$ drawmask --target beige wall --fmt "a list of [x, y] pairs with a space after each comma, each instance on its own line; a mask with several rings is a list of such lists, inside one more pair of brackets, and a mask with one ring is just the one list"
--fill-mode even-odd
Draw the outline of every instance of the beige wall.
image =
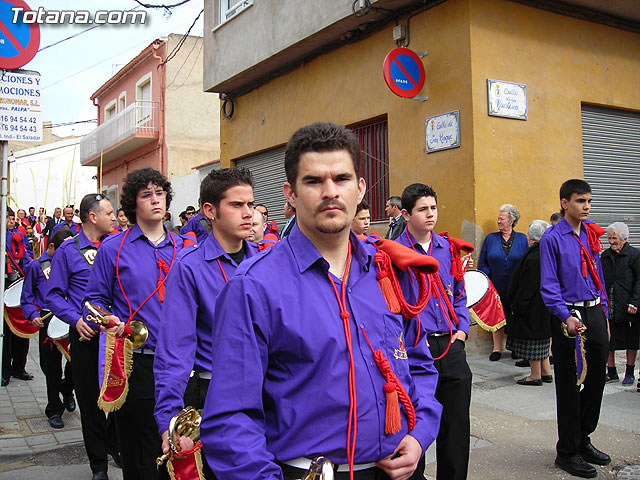
[[[168, 152], [168, 179], [192, 173], [192, 167], [206, 163], [220, 158], [220, 103], [217, 95], [204, 93], [202, 84], [203, 72], [203, 41], [201, 37], [188, 37], [176, 56], [166, 64], [165, 125], [165, 139]], [[168, 40], [167, 51], [171, 52], [182, 35], [169, 35]]]
[[[529, 222], [537, 217], [546, 220], [559, 208], [558, 189], [565, 179], [583, 176], [582, 149], [581, 102], [640, 110], [640, 35], [500, 0], [472, 0], [471, 4], [471, 30], [474, 116], [475, 203], [478, 213], [478, 224], [486, 234], [497, 229], [496, 222], [499, 205], [510, 202], [518, 207], [523, 215], [519, 230], [526, 233]], [[523, 121], [487, 116], [486, 78], [527, 84], [529, 120]]]

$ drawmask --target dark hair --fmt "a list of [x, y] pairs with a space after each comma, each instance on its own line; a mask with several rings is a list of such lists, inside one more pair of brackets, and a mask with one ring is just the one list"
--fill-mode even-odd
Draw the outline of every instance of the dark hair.
[[195, 212], [196, 210], [194, 206], [190, 205], [188, 206], [187, 206], [185, 211], [193, 211]]
[[48, 243], [49, 244], [53, 243], [55, 248], [58, 249], [63, 242], [68, 238], [73, 236], [71, 231], [67, 225], [60, 228], [49, 238]]
[[292, 205], [291, 204], [291, 203], [287, 201], [286, 204], [295, 214], [296, 212], [296, 208]]
[[[117, 210], [116, 215], [118, 215], [121, 211], [124, 212], [124, 209], [121, 207], [120, 206]], [[125, 215], [126, 217], [126, 214]]]
[[264, 207], [268, 214], [268, 207], [265, 205], [261, 203], [260, 204], [256, 204], [255, 203], [254, 208], [260, 207]]
[[358, 204], [356, 210], [356, 215], [361, 211], [366, 210], [370, 210], [370, 207], [368, 203], [364, 200]]
[[15, 212], [11, 208], [7, 206], [7, 216], [15, 217]]
[[101, 210], [100, 201], [107, 198], [100, 194], [95, 193], [91, 194], [83, 196], [80, 206], [80, 219], [82, 223], [86, 223], [89, 219], [89, 213], [99, 213]]
[[166, 201], [166, 208], [169, 208], [173, 195], [171, 184], [164, 175], [152, 168], [145, 168], [131, 171], [124, 180], [124, 184], [122, 188], [121, 205], [130, 223], [136, 224], [136, 216], [135, 211], [137, 203], [137, 195], [139, 191], [146, 188], [150, 183], [158, 187], [167, 192]]
[[437, 195], [434, 189], [431, 187], [421, 183], [415, 183], [406, 187], [403, 191], [401, 201], [402, 209], [406, 210], [411, 215], [413, 209], [418, 200], [422, 197], [434, 197], [437, 204]]
[[186, 215], [186, 211], [182, 211], [179, 215], [180, 218], [184, 220], [188, 220]]
[[212, 170], [202, 181], [200, 187], [200, 198], [202, 203], [211, 203], [217, 210], [227, 190], [236, 186], [247, 185], [253, 187], [254, 183], [252, 174], [249, 169], [241, 167], [242, 168], [228, 168], [217, 170]]
[[328, 152], [342, 150], [347, 150], [351, 157], [356, 176], [360, 176], [360, 147], [357, 136], [350, 130], [345, 127], [336, 124], [325, 122], [318, 122], [298, 129], [293, 135], [286, 146], [285, 155], [285, 169], [287, 180], [295, 192], [295, 182], [297, 178], [299, 164], [301, 155], [310, 152]]
[[554, 212], [550, 217], [550, 222], [558, 222], [562, 219], [563, 215], [561, 212]]
[[29, 210], [33, 209], [35, 212], [35, 207], [31, 206], [30, 208], [29, 206]]
[[[559, 194], [561, 200], [563, 199], [570, 200], [574, 193], [580, 195], [582, 194], [591, 193], [591, 188], [589, 184], [585, 181], [580, 179], [571, 179], [564, 182], [561, 186]], [[560, 208], [560, 212], [564, 217], [564, 209]]]

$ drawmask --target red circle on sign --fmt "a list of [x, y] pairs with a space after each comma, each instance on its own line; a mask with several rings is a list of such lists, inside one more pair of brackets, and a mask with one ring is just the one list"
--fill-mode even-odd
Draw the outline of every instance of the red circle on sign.
[[410, 98], [414, 97], [421, 91], [424, 86], [425, 80], [425, 73], [421, 58], [413, 51], [403, 47], [392, 49], [384, 59], [383, 68], [383, 73], [386, 84], [396, 95], [406, 98]]
[[[12, 57], [0, 57], [0, 68], [10, 70], [19, 68], [25, 65], [32, 60], [38, 51], [40, 43], [40, 28], [38, 23], [28, 24], [30, 32], [29, 42], [26, 47], [20, 45], [12, 35], [9, 27], [0, 22], [0, 31], [7, 37], [7, 41], [11, 42], [20, 53]], [[24, 0], [1, 0], [7, 3], [11, 4], [16, 7], [21, 7], [23, 12], [32, 10]], [[16, 43], [21, 46], [19, 49]]]

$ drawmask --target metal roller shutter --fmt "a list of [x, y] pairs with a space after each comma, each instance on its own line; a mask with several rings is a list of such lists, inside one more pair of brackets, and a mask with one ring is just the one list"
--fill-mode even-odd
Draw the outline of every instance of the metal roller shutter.
[[[625, 222], [630, 228], [629, 243], [636, 247], [640, 247], [640, 114], [632, 112], [587, 105], [582, 105], [582, 127], [584, 178], [592, 187], [593, 203], [590, 218], [604, 228], [615, 221]], [[606, 238], [602, 237], [603, 242], [606, 247]]]
[[286, 177], [284, 167], [284, 158], [285, 146], [281, 147], [248, 157], [240, 159], [236, 161], [236, 167], [244, 167], [249, 169], [252, 173], [254, 177], [254, 196], [256, 204], [262, 204], [266, 205], [269, 213], [269, 221], [276, 221], [280, 231], [284, 227], [286, 220], [283, 213], [283, 207], [286, 201], [283, 194], [282, 187], [286, 181]]

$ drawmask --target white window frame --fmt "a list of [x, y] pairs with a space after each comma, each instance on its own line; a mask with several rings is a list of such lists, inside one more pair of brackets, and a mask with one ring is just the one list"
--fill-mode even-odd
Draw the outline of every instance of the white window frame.
[[219, 21], [218, 26], [219, 26], [234, 18], [239, 14], [247, 9], [253, 5], [254, 0], [240, 0], [237, 4], [230, 8], [229, 7], [229, 0], [218, 0], [219, 12]]
[[[141, 89], [148, 84], [150, 89], [150, 95], [149, 102], [153, 97], [153, 92], [152, 73], [150, 72], [141, 77], [136, 83], [136, 88], [135, 93], [136, 97], [136, 101], [143, 100], [140, 96]], [[147, 108], [146, 111], [144, 106], [141, 105], [137, 107], [136, 124], [140, 125], [146, 123], [150, 119], [151, 115], [151, 107]]]
[[118, 99], [118, 112], [119, 112], [123, 111], [126, 107], [126, 91], [122, 91], [119, 96]]
[[[117, 107], [116, 100], [114, 99], [107, 103], [107, 104], [104, 109], [104, 121], [106, 121], [114, 117], [117, 113]], [[108, 117], [108, 114], [110, 111], [112, 112]]]

